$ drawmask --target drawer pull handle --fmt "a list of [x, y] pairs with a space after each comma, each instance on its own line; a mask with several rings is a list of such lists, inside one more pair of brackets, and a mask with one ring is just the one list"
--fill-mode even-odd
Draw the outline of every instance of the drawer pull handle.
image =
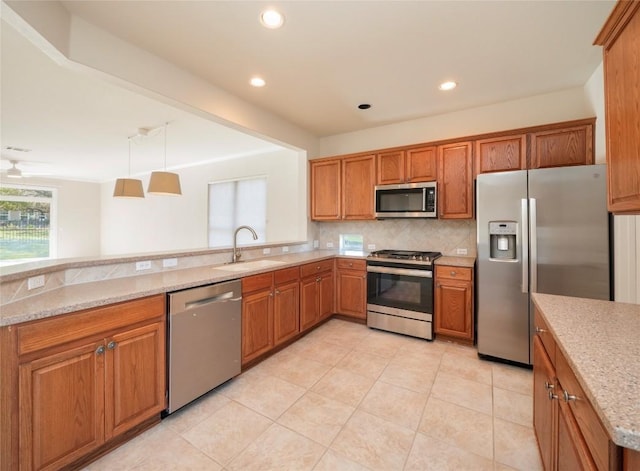
[[558, 399], [558, 395], [554, 394], [553, 395], [553, 391], [549, 391], [548, 394], [549, 401], [550, 400]]
[[96, 349], [95, 353], [96, 355], [100, 355], [104, 354], [105, 350], [105, 346], [103, 345], [101, 345]]
[[107, 345], [107, 349], [112, 350], [117, 346], [117, 343], [114, 341], [110, 341]]
[[563, 398], [565, 402], [575, 401], [578, 400], [578, 397], [574, 395], [569, 394], [565, 389], [563, 392]]
[[535, 328], [536, 333], [541, 334], [541, 333], [545, 333], [548, 331], [545, 329], [541, 328], [537, 326]]
[[547, 381], [545, 381], [545, 389], [548, 390], [553, 390], [555, 387], [555, 385]]

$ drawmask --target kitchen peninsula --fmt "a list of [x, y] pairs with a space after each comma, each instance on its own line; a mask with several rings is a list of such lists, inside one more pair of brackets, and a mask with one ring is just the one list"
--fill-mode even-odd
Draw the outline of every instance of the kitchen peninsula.
[[547, 469], [572, 469], [576, 465], [581, 469], [640, 469], [640, 342], [640, 305], [535, 293], [533, 299], [536, 307], [534, 357], [534, 424], [543, 461]]

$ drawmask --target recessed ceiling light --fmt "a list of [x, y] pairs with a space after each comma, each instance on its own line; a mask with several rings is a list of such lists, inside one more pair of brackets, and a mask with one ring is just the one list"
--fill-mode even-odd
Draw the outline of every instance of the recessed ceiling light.
[[267, 28], [274, 29], [280, 28], [284, 23], [284, 15], [273, 9], [269, 9], [262, 12], [260, 16], [260, 20], [263, 25]]
[[259, 77], [254, 77], [250, 79], [250, 84], [255, 87], [261, 87], [265, 86], [266, 83], [265, 80]]
[[358, 108], [362, 110], [366, 110], [371, 108], [372, 105], [364, 103], [359, 105], [358, 104]]
[[451, 90], [457, 87], [457, 83], [454, 81], [445, 81], [439, 85], [439, 89], [445, 91]]

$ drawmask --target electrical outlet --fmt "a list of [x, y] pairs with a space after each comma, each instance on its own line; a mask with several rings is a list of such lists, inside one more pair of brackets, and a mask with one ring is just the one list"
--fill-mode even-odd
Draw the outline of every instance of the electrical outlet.
[[170, 258], [166, 259], [163, 259], [163, 267], [165, 268], [176, 267], [178, 263], [178, 262], [177, 258]]
[[282, 252], [285, 253], [289, 252], [289, 247], [287, 246], [283, 246], [282, 248]]
[[271, 253], [271, 249], [269, 248], [263, 248], [263, 255], [269, 255]]
[[45, 283], [45, 280], [44, 275], [39, 275], [32, 277], [28, 278], [28, 284], [27, 289], [30, 290], [43, 287]]
[[313, 243], [313, 247], [315, 248], [319, 248], [319, 242], [318, 240], [314, 240]]
[[368, 250], [375, 250], [376, 246], [375, 244], [368, 244], [367, 247]]
[[327, 248], [333, 248], [334, 244], [331, 242], [327, 242], [326, 245]]
[[151, 269], [151, 261], [138, 261], [140, 262], [136, 262], [136, 271], [146, 270]]
[[467, 255], [467, 249], [465, 248], [457, 248], [456, 251], [457, 255]]

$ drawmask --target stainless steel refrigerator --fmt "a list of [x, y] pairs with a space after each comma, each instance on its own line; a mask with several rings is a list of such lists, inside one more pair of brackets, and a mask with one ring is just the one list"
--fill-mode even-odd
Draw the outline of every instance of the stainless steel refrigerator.
[[529, 293], [536, 292], [608, 300], [610, 295], [609, 217], [606, 204], [606, 166], [592, 165], [506, 172], [479, 175], [476, 182], [477, 248], [477, 346], [479, 355], [497, 358], [528, 365], [532, 364], [533, 309]]

